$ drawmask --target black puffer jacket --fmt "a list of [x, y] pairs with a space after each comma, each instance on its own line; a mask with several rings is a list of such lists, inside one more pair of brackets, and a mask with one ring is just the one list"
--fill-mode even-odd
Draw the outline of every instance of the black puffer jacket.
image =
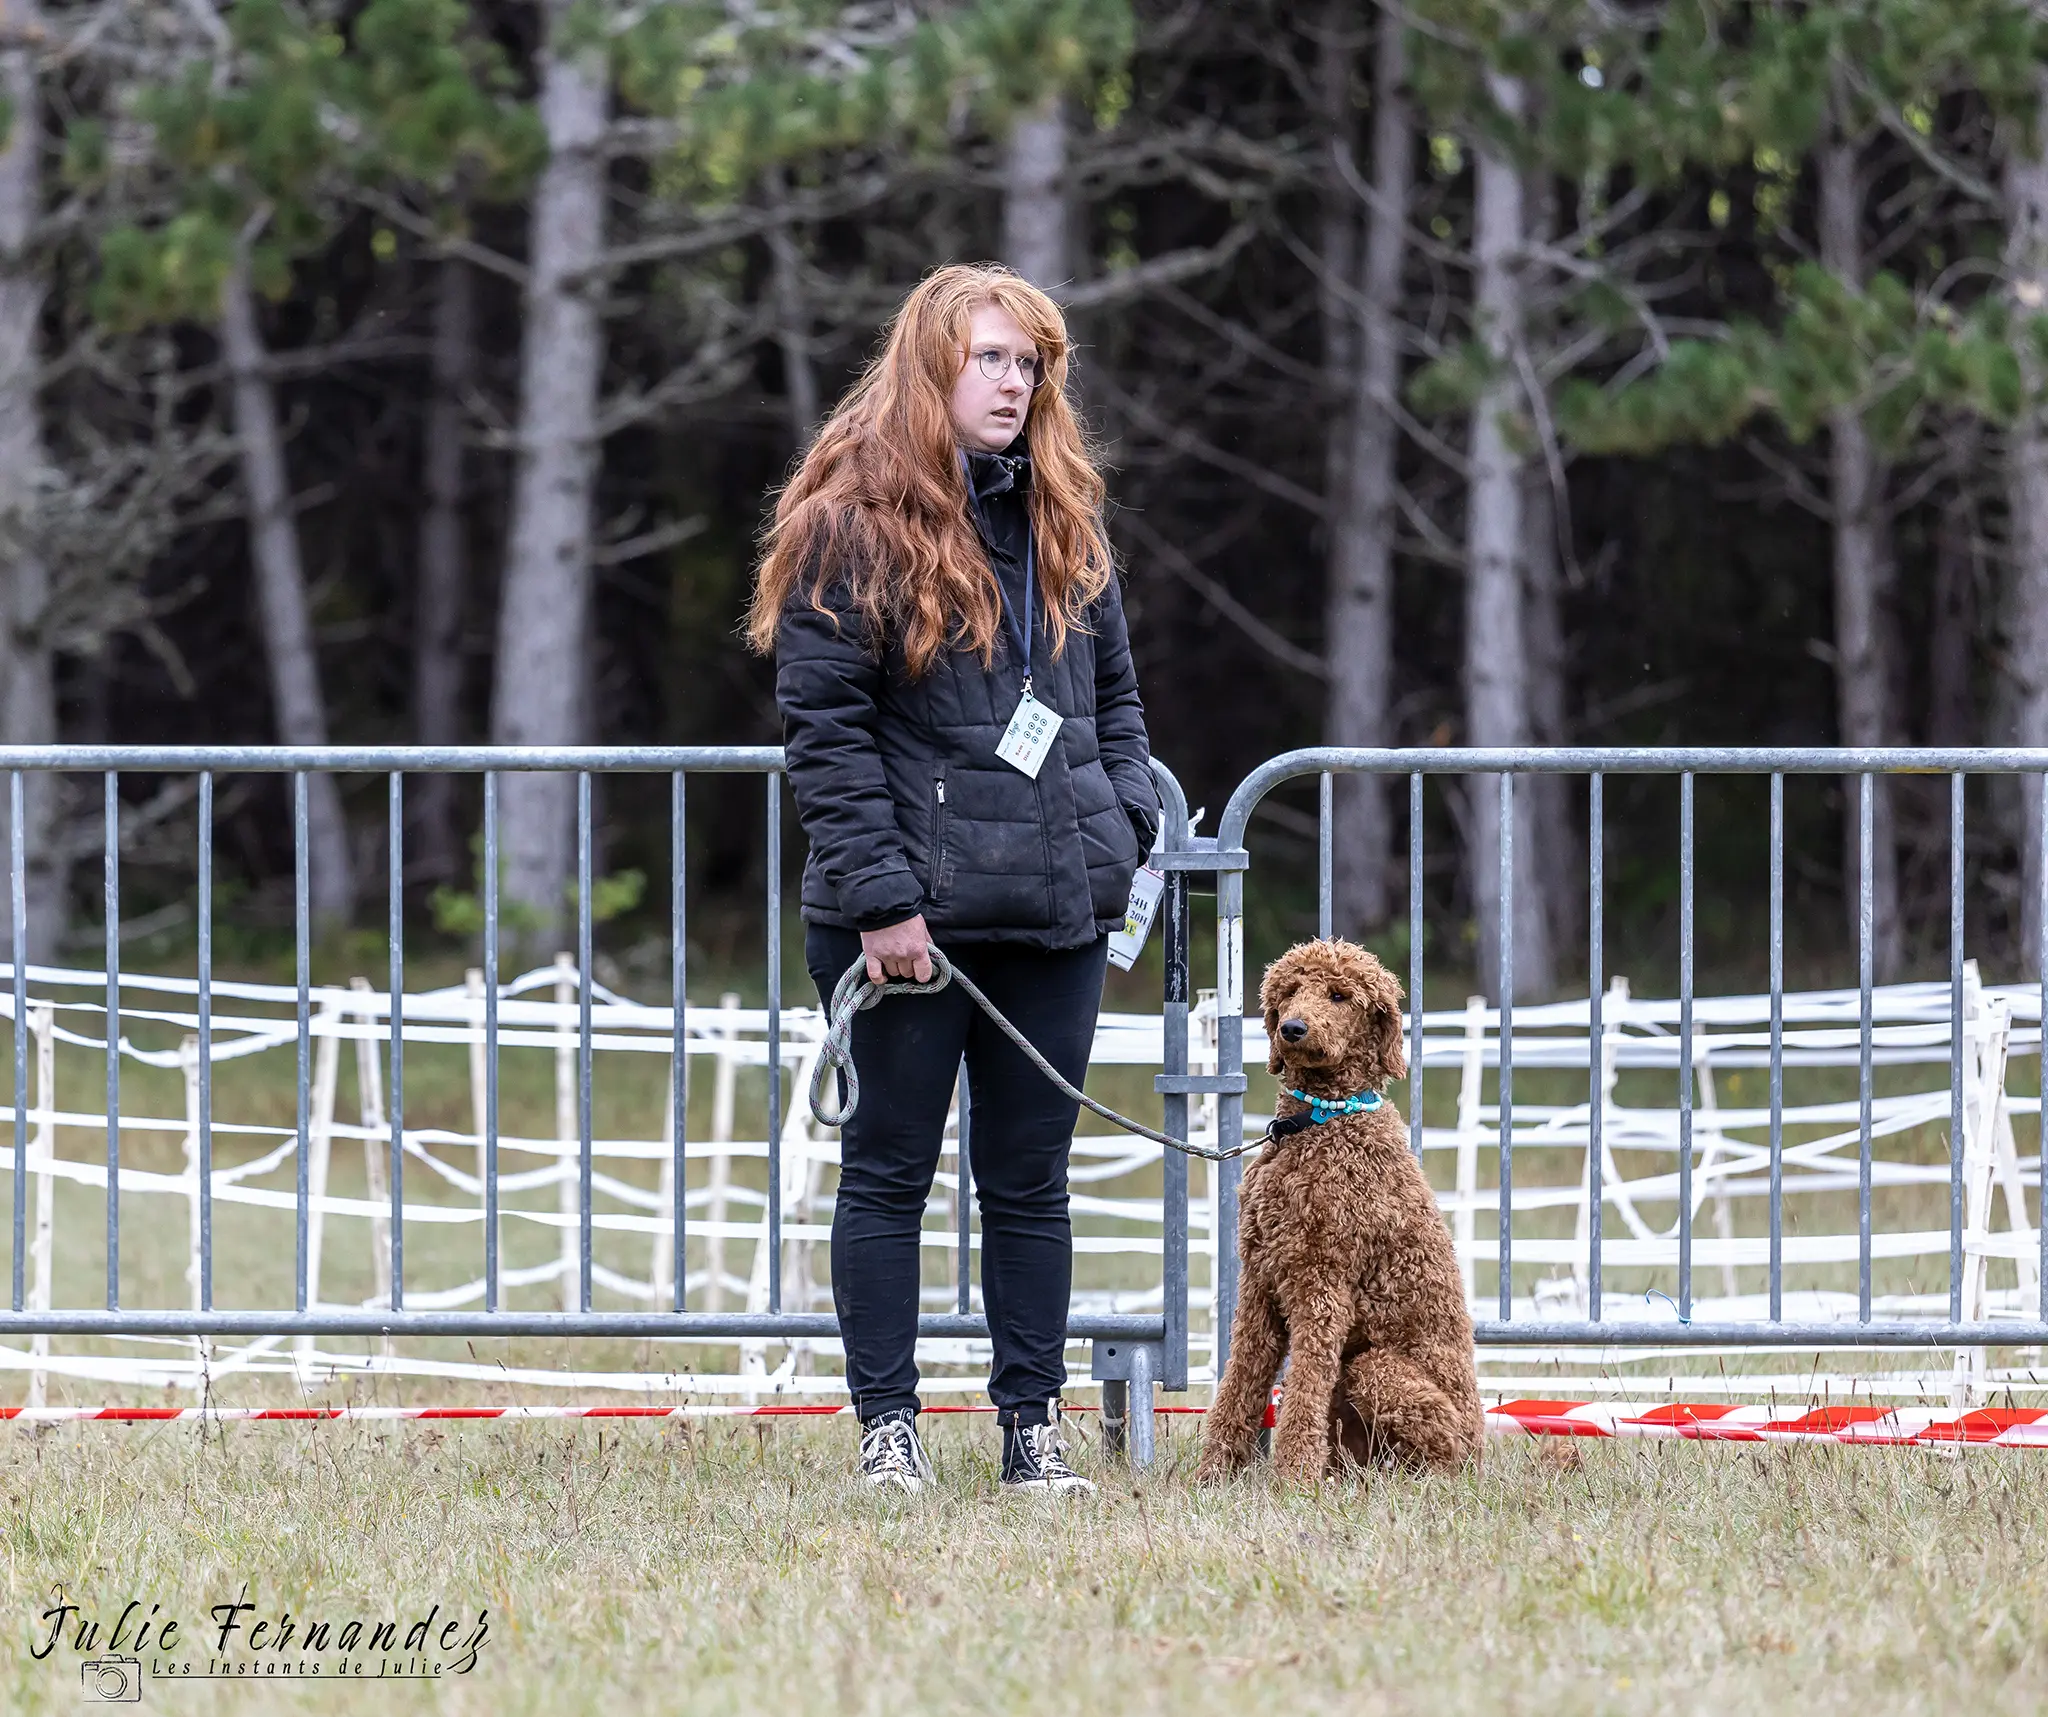
[[[1040, 611], [1032, 649], [1033, 694], [1064, 720], [1035, 781], [994, 755], [1021, 695], [1024, 667], [1008, 626], [987, 670], [972, 651], [952, 651], [913, 681], [896, 639], [872, 640], [841, 585], [826, 587], [824, 615], [800, 591], [783, 616], [777, 643], [777, 687], [791, 784], [810, 848], [801, 890], [805, 920], [855, 929], [879, 929], [922, 913], [937, 940], [1009, 941], [1047, 948], [1077, 947], [1121, 925], [1135, 869], [1155, 838], [1158, 803], [1120, 596], [1113, 579], [1054, 661]], [[976, 453], [969, 464], [984, 502], [978, 522], [1014, 616], [1023, 581], [1028, 461]]]

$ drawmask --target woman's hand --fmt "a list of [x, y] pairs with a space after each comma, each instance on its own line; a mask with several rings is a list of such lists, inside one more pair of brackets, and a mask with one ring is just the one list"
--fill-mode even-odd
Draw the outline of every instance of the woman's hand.
[[886, 977], [911, 978], [920, 983], [930, 982], [933, 970], [929, 955], [930, 938], [924, 918], [920, 914], [901, 923], [878, 930], [860, 932], [868, 980], [879, 985]]

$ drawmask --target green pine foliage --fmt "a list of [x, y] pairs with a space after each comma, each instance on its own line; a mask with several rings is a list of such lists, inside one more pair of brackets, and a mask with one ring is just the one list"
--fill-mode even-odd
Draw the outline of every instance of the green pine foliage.
[[[462, 186], [506, 196], [516, 189], [538, 160], [538, 136], [531, 111], [513, 97], [503, 56], [474, 29], [463, 0], [373, 0], [343, 29], [331, 19], [283, 0], [244, 0], [226, 15], [230, 41], [219, 54], [195, 55], [169, 80], [134, 91], [130, 105], [154, 144], [147, 168], [165, 206], [157, 219], [124, 221], [104, 236], [94, 310], [116, 328], [212, 316], [238, 243], [249, 233], [251, 279], [265, 293], [283, 292], [292, 263], [323, 245], [340, 215], [364, 189], [406, 185], [433, 197]], [[74, 175], [102, 171], [99, 155], [80, 152], [70, 166]]]
[[1903, 448], [1914, 425], [1930, 409], [1962, 410], [2001, 424], [2013, 420], [2024, 402], [2017, 340], [2048, 350], [2048, 323], [2036, 317], [2015, 328], [2000, 300], [1986, 298], [1961, 313], [1921, 304], [1906, 282], [1885, 272], [1859, 294], [1812, 263], [1792, 269], [1779, 328], [1738, 323], [1723, 340], [1679, 340], [1652, 372], [1613, 390], [1579, 378], [1561, 388], [1555, 409], [1560, 429], [1574, 444], [1589, 452], [1644, 454], [1681, 442], [1718, 445], [1760, 416], [1774, 417], [1795, 441], [1807, 440], [1836, 410], [1859, 409], [1882, 446]]
[[[281, 294], [293, 263], [316, 252], [367, 191], [399, 191], [427, 205], [511, 199], [529, 182], [545, 151], [534, 107], [516, 91], [502, 51], [482, 35], [465, 0], [377, 0], [347, 17], [290, 0], [242, 0], [225, 15], [231, 40], [221, 52], [194, 52], [175, 75], [133, 91], [128, 105], [152, 139], [150, 215], [122, 221], [102, 238], [95, 314], [116, 328], [210, 317], [243, 234], [258, 290]], [[1126, 0], [981, 0], [932, 10], [871, 38], [846, 28], [845, 9], [829, 0], [805, 0], [737, 22], [725, 6], [688, 2], [615, 11], [593, 0], [570, 14], [564, 48], [607, 55], [625, 117], [654, 121], [644, 140], [662, 196], [700, 205], [728, 202], [771, 164], [853, 147], [941, 148], [969, 122], [984, 127], [1056, 90], [1113, 113], [1134, 30]], [[110, 173], [103, 130], [87, 125], [69, 143], [65, 172], [78, 185]]]
[[[1647, 192], [1664, 197], [1683, 219], [1703, 205], [1716, 232], [1747, 186], [1778, 290], [1773, 316], [1732, 322], [1716, 337], [1685, 336], [1648, 348], [1625, 276], [1590, 266], [1569, 276], [1550, 312], [1556, 345], [1576, 342], [1599, 357], [1558, 380], [1551, 408], [1560, 436], [1585, 452], [1648, 454], [1677, 443], [1719, 444], [1761, 417], [1804, 441], [1835, 411], [1857, 409], [1886, 448], [1899, 451], [1930, 412], [1955, 411], [2008, 423], [2025, 405], [2020, 342], [2048, 350], [2048, 325], [1985, 291], [1998, 236], [1987, 230], [1979, 266], [1915, 275], [1910, 268], [1882, 271], [1858, 290], [1804, 258], [1793, 224], [1806, 165], [1834, 126], [1853, 138], [1887, 131], [1934, 159], [1942, 102], [1962, 95], [2011, 135], [2034, 125], [2035, 68], [2048, 56], [2048, 24], [2021, 0], [1844, 0], [1756, 5], [1720, 0], [1628, 10], [1585, 4], [1506, 8], [1485, 0], [1445, 0], [1414, 9], [1410, 38], [1419, 92], [1435, 123], [1506, 146], [1530, 168], [1586, 188], [1590, 202]], [[1476, 341], [1442, 350], [1410, 382], [1410, 400], [1425, 413], [1468, 411], [1488, 380], [1486, 352]], [[1500, 111], [1487, 74], [1520, 78], [1527, 107], [1519, 120]]]
[[846, 9], [830, 0], [799, 0], [798, 4], [757, 13], [742, 27], [722, 4], [681, 4], [642, 8], [611, 45], [620, 94], [630, 107], [673, 124], [660, 164], [669, 193], [716, 202], [734, 196], [768, 166], [832, 150], [881, 146], [917, 149], [943, 148], [970, 121], [978, 127], [998, 127], [1009, 113], [1055, 92], [1070, 94], [1093, 108], [1111, 100], [1132, 46], [1133, 22], [1126, 0], [981, 0], [928, 11], [883, 40], [835, 39]]

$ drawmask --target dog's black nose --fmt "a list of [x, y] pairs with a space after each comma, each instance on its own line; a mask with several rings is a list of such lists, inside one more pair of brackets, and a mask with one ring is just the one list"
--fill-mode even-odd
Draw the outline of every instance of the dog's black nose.
[[1308, 1027], [1304, 1019], [1292, 1018], [1282, 1022], [1279, 1029], [1283, 1039], [1290, 1044], [1299, 1042], [1307, 1035]]

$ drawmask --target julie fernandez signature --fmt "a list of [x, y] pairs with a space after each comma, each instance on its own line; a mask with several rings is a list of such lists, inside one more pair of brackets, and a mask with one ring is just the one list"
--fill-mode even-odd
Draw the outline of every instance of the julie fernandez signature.
[[[111, 1622], [57, 1592], [58, 1601], [41, 1612], [30, 1655], [42, 1661], [66, 1647], [80, 1659], [88, 1695], [124, 1701], [138, 1696], [129, 1690], [140, 1677], [139, 1658], [148, 1657], [150, 1677], [279, 1675], [428, 1678], [473, 1671], [489, 1635], [488, 1608], [445, 1610], [437, 1601], [423, 1613], [385, 1617], [296, 1615], [289, 1610], [261, 1614], [245, 1588], [236, 1599], [208, 1606], [198, 1624], [165, 1612], [162, 1603], [130, 1599]], [[193, 1659], [203, 1651], [204, 1667]]]

